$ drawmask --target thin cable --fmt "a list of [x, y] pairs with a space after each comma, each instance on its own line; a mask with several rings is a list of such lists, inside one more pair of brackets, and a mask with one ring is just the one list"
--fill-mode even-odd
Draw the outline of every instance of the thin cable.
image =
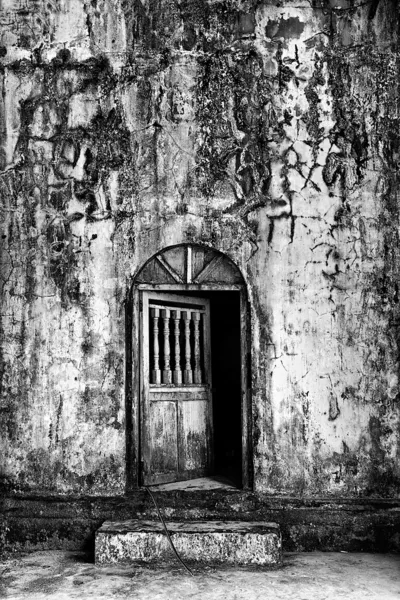
[[190, 575], [195, 576], [191, 570], [181, 558], [178, 553], [173, 543], [170, 535], [167, 528], [163, 517], [161, 513], [154, 497], [152, 493], [148, 487], [144, 486], [151, 498], [157, 511], [160, 520], [162, 524], [168, 540], [171, 547], [174, 553], [179, 561]]

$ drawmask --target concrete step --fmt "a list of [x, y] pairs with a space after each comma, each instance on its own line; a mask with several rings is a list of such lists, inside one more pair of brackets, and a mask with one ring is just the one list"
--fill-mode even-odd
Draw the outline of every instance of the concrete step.
[[[277, 566], [281, 564], [282, 556], [282, 546], [280, 530], [278, 524], [262, 522], [205, 521], [196, 522], [167, 522], [166, 525], [177, 552], [184, 561], [191, 562], [236, 564], [249, 565]], [[95, 544], [95, 564], [119, 564], [139, 562], [152, 562], [171, 559], [174, 555], [161, 523], [157, 521], [130, 520], [123, 522], [106, 521], [96, 533]]]

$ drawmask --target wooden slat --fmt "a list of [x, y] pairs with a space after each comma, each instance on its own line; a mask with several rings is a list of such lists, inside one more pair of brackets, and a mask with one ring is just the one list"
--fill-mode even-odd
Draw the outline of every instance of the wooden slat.
[[189, 384], [191, 385], [182, 384], [178, 386], [156, 385], [150, 384], [149, 389], [149, 393], [151, 394], [159, 392], [163, 394], [175, 394], [181, 392], [194, 393], [198, 393], [210, 389], [210, 384], [204, 384], [200, 385], [196, 384]]
[[137, 286], [138, 290], [149, 292], [152, 291], [155, 293], [167, 293], [176, 296], [173, 292], [182, 291], [186, 292], [191, 291], [197, 292], [202, 291], [239, 291], [244, 289], [244, 285], [240, 283], [223, 283], [213, 282], [211, 283], [200, 283], [202, 284], [195, 283], [178, 285], [170, 283], [139, 283]]
[[170, 472], [172, 473], [176, 472], [178, 464], [177, 425], [177, 408], [175, 402], [168, 402], [164, 401], [163, 403], [153, 403], [149, 405], [149, 432], [151, 443], [151, 460], [149, 466], [151, 467], [149, 475], [153, 474]]
[[194, 246], [192, 248], [192, 280], [194, 281], [197, 276], [205, 267], [216, 255], [216, 251], [209, 248]]
[[159, 319], [160, 311], [157, 307], [150, 310], [151, 314], [151, 318], [153, 329], [153, 364], [154, 368], [152, 370], [151, 382], [155, 384], [161, 384], [161, 371], [159, 367]]
[[198, 391], [194, 391], [190, 388], [186, 388], [186, 391], [177, 391], [176, 393], [172, 387], [171, 389], [175, 392], [173, 394], [166, 394], [165, 391], [161, 392], [157, 391], [157, 392], [150, 390], [149, 397], [150, 402], [154, 402], [165, 401], [167, 399], [171, 401], [192, 401], [196, 399], [208, 401], [209, 394], [209, 390], [205, 389]]
[[202, 308], [199, 304], [199, 306], [192, 305], [188, 308], [182, 305], [187, 304], [187, 302], [183, 302], [180, 306], [176, 306], [163, 304], [159, 304], [149, 303], [150, 308], [166, 309], [171, 310], [180, 310], [178, 311], [187, 310], [195, 310], [199, 312], [204, 313], [206, 308]]
[[177, 285], [176, 279], [164, 268], [160, 261], [152, 259], [143, 269], [137, 277], [137, 281], [141, 283], [150, 282], [160, 284], [170, 284]]
[[204, 381], [207, 383], [210, 390], [209, 396], [208, 409], [207, 432], [209, 448], [208, 449], [208, 469], [211, 474], [214, 470], [214, 430], [213, 407], [212, 379], [211, 358], [211, 331], [210, 308], [208, 304], [206, 313], [202, 319], [204, 354]]
[[196, 311], [192, 311], [192, 317], [194, 328], [194, 360], [195, 364], [193, 377], [194, 383], [199, 384], [202, 382], [201, 360], [200, 339], [199, 320], [200, 322], [200, 312]]
[[186, 250], [185, 246], [178, 246], [176, 247], [172, 247], [162, 252], [162, 256], [168, 264], [181, 278], [184, 283], [185, 281], [185, 256]]
[[192, 282], [192, 248], [189, 246], [187, 246], [186, 251], [186, 283], [189, 284]]
[[162, 255], [158, 255], [157, 254], [156, 259], [172, 278], [178, 283], [184, 283], [183, 279], [182, 278], [178, 272], [168, 263]]
[[195, 400], [191, 402], [180, 402], [178, 405], [179, 416], [178, 421], [179, 425], [178, 430], [178, 451], [180, 470], [188, 472], [193, 471], [204, 470], [205, 475], [207, 471], [209, 462], [209, 437], [208, 433], [209, 405], [206, 401]]
[[144, 292], [141, 299], [142, 307], [140, 316], [141, 350], [140, 393], [142, 398], [140, 406], [140, 410], [138, 410], [140, 422], [140, 453], [138, 457], [141, 463], [139, 479], [140, 483], [145, 485], [150, 482], [148, 478], [151, 465], [151, 448], [150, 425], [150, 404], [148, 401], [148, 394], [150, 377], [149, 350], [149, 336], [151, 335], [150, 326], [150, 312], [148, 306], [148, 296]]
[[194, 279], [193, 282], [196, 283], [200, 283], [209, 277], [211, 274], [217, 267], [222, 261], [224, 257], [221, 255], [217, 255], [219, 256], [214, 257]]
[[141, 472], [139, 459], [140, 453], [140, 410], [141, 397], [140, 384], [142, 376], [143, 362], [141, 358], [141, 353], [137, 350], [142, 348], [143, 341], [142, 330], [142, 320], [140, 312], [141, 294], [137, 289], [133, 288], [132, 305], [128, 299], [126, 306], [127, 359], [125, 364], [126, 370], [126, 400], [125, 404], [126, 430], [126, 466], [127, 488], [130, 491], [136, 488], [140, 483]]

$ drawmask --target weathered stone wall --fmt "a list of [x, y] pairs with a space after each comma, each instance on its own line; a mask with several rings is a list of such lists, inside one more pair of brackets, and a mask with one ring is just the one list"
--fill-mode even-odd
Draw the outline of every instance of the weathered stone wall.
[[399, 92], [398, 9], [396, 0], [380, 0], [374, 15], [374, 3], [351, 0], [312, 0], [248, 2], [81, 0], [3, 0], [0, 5], [1, 119], [1, 337], [0, 472], [4, 484], [14, 490], [119, 495], [125, 490], [125, 303], [133, 277], [145, 260], [166, 246], [191, 241], [211, 245], [236, 260], [247, 282], [251, 309], [254, 479], [256, 491], [295, 495], [398, 496], [400, 490], [399, 353], [399, 216], [397, 163], [399, 158]]

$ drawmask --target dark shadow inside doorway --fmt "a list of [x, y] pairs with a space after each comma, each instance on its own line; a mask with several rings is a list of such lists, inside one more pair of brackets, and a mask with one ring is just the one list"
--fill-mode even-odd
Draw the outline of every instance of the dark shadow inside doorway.
[[240, 488], [242, 481], [241, 471], [242, 459], [241, 404], [241, 356], [240, 333], [240, 296], [238, 292], [222, 292], [210, 292], [211, 308], [211, 344], [214, 432], [214, 453], [215, 475], [229, 480]]

